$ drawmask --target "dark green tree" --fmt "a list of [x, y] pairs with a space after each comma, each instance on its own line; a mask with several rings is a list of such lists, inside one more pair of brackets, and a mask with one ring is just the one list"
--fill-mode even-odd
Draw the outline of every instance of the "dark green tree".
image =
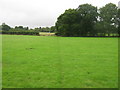
[[56, 27], [57, 35], [64, 36], [77, 36], [76, 33], [78, 32], [74, 32], [80, 28], [77, 28], [76, 27], [76, 30], [74, 26], [78, 26], [74, 24], [77, 24], [78, 20], [79, 22], [78, 16], [79, 18], [77, 10], [73, 9], [69, 9], [67, 10], [62, 14], [58, 17], [56, 24]]
[[15, 26], [15, 29], [24, 29], [24, 27], [22, 26]]
[[50, 31], [51, 32], [56, 32], [56, 30], [55, 26], [51, 26]]
[[118, 18], [118, 33], [120, 37], [120, 9], [118, 9], [118, 16], [117, 14]]
[[25, 30], [29, 30], [29, 27], [24, 27]]
[[118, 33], [116, 32], [117, 22], [117, 6], [115, 4], [111, 3], [110, 3], [108, 4], [107, 4], [103, 7], [99, 9], [99, 14], [100, 12], [99, 17], [101, 24], [101, 26], [104, 31], [104, 33], [107, 33], [109, 37], [111, 33]]
[[81, 32], [81, 35], [84, 36], [95, 36], [96, 32], [94, 28], [94, 26], [97, 21], [98, 15], [97, 11], [97, 7], [95, 7], [90, 4], [82, 4], [84, 5], [80, 5], [77, 9], [78, 10], [80, 17], [81, 15], [81, 20], [80, 25], [82, 26], [81, 30], [82, 28]]
[[84, 5], [80, 5], [77, 9], [70, 9], [65, 11], [65, 13], [64, 13], [58, 17], [58, 19], [56, 25], [57, 30], [57, 34], [63, 36], [95, 36], [96, 34], [94, 27], [94, 26], [97, 21], [98, 12], [97, 14], [97, 8], [89, 4], [82, 4]]
[[2, 25], [2, 30], [4, 31], [8, 31], [12, 28], [11, 27], [4, 23]]

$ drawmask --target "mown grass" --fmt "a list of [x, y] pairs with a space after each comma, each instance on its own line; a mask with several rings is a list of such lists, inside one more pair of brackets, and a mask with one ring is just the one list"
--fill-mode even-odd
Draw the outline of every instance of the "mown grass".
[[44, 32], [40, 32], [39, 35], [42, 36], [55, 36], [55, 33]]
[[57, 37], [37, 36], [33, 36], [13, 35], [3, 35], [3, 56], [2, 54], [3, 60], [3, 72], [2, 70], [3, 78], [3, 88], [114, 88], [118, 87], [118, 38], [97, 38], [65, 37]]

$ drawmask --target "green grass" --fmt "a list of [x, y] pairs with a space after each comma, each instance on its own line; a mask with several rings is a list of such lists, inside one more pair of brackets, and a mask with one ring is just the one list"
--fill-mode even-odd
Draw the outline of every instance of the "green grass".
[[118, 38], [97, 38], [65, 37], [57, 37], [37, 36], [33, 36], [13, 35], [3, 35], [3, 63], [2, 61], [3, 67], [3, 72], [2, 70], [3, 78], [3, 88], [117, 88], [118, 86]]

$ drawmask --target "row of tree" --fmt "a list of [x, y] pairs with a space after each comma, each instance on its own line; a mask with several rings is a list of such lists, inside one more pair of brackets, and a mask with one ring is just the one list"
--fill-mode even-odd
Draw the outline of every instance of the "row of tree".
[[31, 29], [28, 28], [30, 27], [17, 26], [14, 27], [16, 28], [12, 28], [8, 25], [4, 23], [1, 25], [1, 30], [5, 32], [10, 31], [8, 32], [13, 31], [23, 31], [21, 32], [25, 31], [29, 31], [30, 29], [30, 31], [43, 32], [55, 32], [56, 28], [55, 30], [55, 26], [47, 27], [42, 27]]
[[28, 30], [24, 31], [26, 30], [10, 30], [8, 31], [4, 31], [0, 32], [0, 33], [5, 34], [20, 35], [40, 35], [39, 32], [35, 31]]
[[0, 30], [1, 28], [2, 32], [7, 33], [7, 32], [10, 33], [22, 33], [27, 31], [31, 33], [32, 32], [54, 32], [59, 36], [120, 36], [120, 10], [115, 4], [111, 3], [107, 4], [99, 9], [97, 7], [93, 6], [90, 4], [85, 4], [79, 5], [79, 7], [75, 9], [69, 9], [64, 12], [64, 13], [59, 16], [55, 25], [56, 26], [48, 27], [41, 27], [33, 29], [29, 29], [28, 27], [18, 26], [17, 26], [14, 28], [12, 28], [4, 23], [0, 26]]
[[41, 27], [33, 29], [33, 30], [41, 32], [51, 32], [49, 33], [54, 32], [56, 32], [56, 30], [55, 26], [50, 26], [52, 27], [42, 27], [41, 29]]
[[120, 11], [116, 5], [112, 3], [108, 3], [110, 4], [107, 4], [103, 7], [99, 9], [97, 7], [93, 6], [90, 4], [85, 4], [79, 5], [79, 7], [75, 9], [69, 9], [67, 10], [62, 14], [58, 17], [56, 24], [56, 32], [57, 32], [56, 34], [60, 36], [117, 36], [119, 35], [120, 37]]

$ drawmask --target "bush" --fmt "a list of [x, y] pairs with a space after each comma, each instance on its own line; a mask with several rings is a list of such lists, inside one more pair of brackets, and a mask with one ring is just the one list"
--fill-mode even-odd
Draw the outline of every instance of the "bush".
[[24, 31], [19, 30], [21, 31], [16, 30], [13, 30], [9, 31], [1, 31], [0, 34], [9, 34], [22, 35], [39, 35], [39, 32], [35, 31], [26, 31], [22, 30]]

